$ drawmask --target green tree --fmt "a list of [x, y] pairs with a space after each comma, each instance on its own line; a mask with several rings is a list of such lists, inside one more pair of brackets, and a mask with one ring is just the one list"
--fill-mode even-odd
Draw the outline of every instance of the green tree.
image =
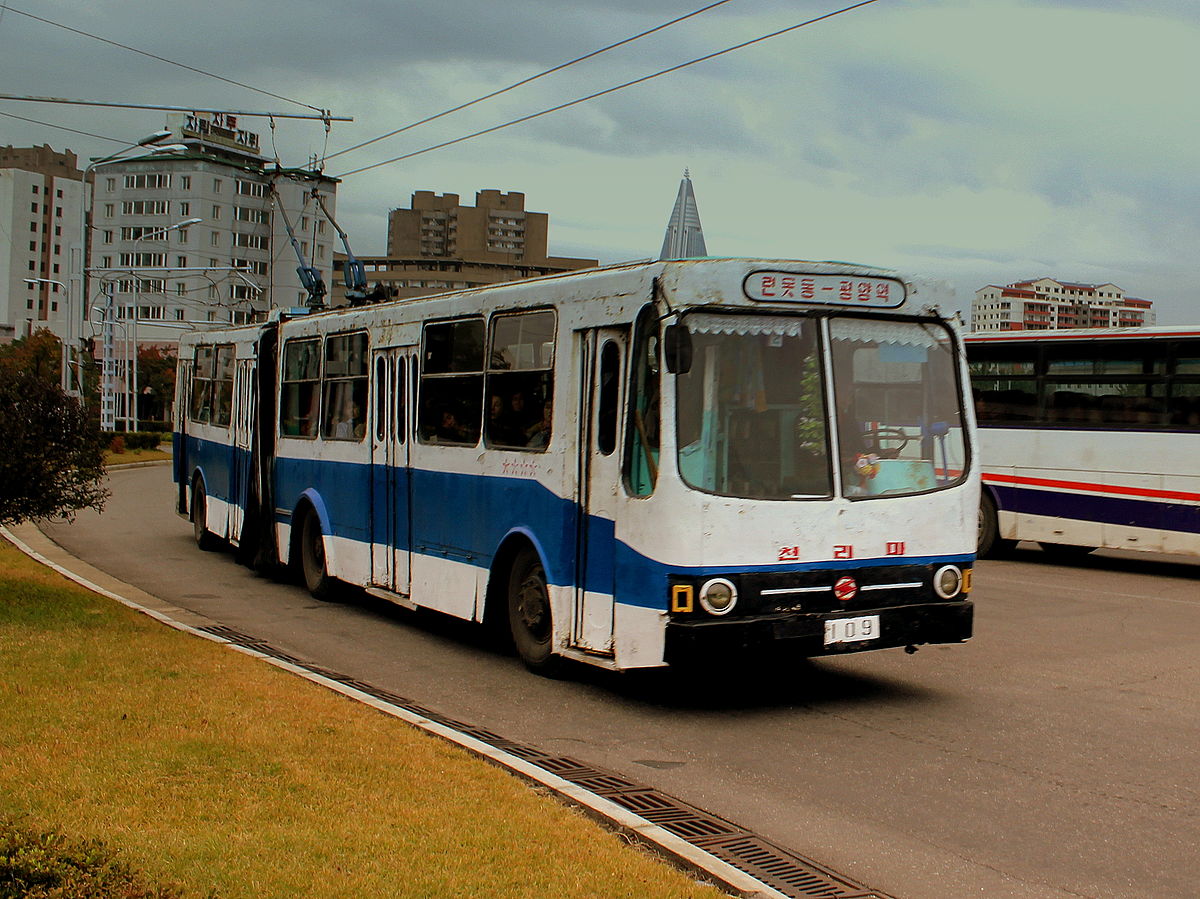
[[59, 386], [60, 361], [58, 340], [44, 330], [0, 350], [0, 433], [5, 439], [4, 453], [0, 453], [0, 524], [50, 517], [71, 517], [85, 507], [100, 510], [109, 493], [103, 486], [104, 467], [100, 434], [81, 403], [64, 393]]
[[177, 357], [173, 352], [163, 350], [157, 346], [152, 345], [139, 348], [138, 359], [138, 375], [139, 389], [143, 395], [140, 401], [139, 417], [145, 420], [166, 420], [168, 407], [173, 402], [175, 386]]
[[0, 348], [0, 372], [26, 372], [49, 382], [59, 383], [61, 368], [61, 347], [59, 339], [48, 329], [39, 329], [29, 336], [18, 339], [6, 346]]

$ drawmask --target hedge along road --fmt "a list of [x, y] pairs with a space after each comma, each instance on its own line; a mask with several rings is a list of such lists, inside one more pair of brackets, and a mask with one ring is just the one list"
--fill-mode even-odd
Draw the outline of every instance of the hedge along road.
[[1036, 550], [976, 567], [976, 638], [964, 645], [924, 648], [913, 657], [896, 650], [735, 670], [716, 661], [701, 674], [661, 672], [631, 677], [577, 668], [566, 681], [537, 678], [470, 625], [366, 602], [344, 605], [316, 602], [298, 587], [257, 576], [224, 553], [202, 553], [193, 545], [190, 525], [175, 514], [168, 466], [112, 471], [112, 498], [105, 513], [42, 527], [62, 547], [115, 577], [281, 649], [519, 742], [618, 772], [713, 812], [876, 889], [911, 899], [957, 899], [969, 895], [1017, 897], [1194, 897], [1200, 820], [1194, 774], [1200, 767], [1200, 566], [1104, 557], [1070, 569], [1047, 564]]

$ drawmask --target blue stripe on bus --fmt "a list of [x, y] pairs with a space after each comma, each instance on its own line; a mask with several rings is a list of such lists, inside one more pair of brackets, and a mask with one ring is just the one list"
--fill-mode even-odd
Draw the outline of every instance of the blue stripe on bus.
[[[543, 553], [548, 581], [556, 586], [575, 587], [578, 507], [535, 480], [396, 468], [399, 496], [405, 495], [405, 479], [411, 477], [414, 508], [411, 514], [410, 551], [419, 555], [460, 560], [488, 570], [503, 539], [516, 530], [540, 536], [539, 547]], [[973, 564], [973, 554], [894, 557], [715, 566], [672, 565], [649, 558], [615, 538], [615, 522], [593, 515], [588, 521], [588, 542], [615, 541], [612, 554], [593, 553], [586, 567], [584, 589], [601, 594], [612, 594], [622, 604], [660, 610], [668, 608], [668, 576], [703, 577], [824, 570], [837, 571], [900, 565]], [[323, 500], [333, 536], [363, 543], [387, 543], [385, 527], [372, 512], [372, 477], [382, 493], [384, 468], [370, 464], [278, 457], [275, 461], [276, 491], [275, 521], [290, 524], [291, 513], [306, 490], [315, 491]], [[196, 457], [233, 456], [232, 448], [209, 443]], [[213, 485], [208, 494], [230, 501]]]
[[1004, 511], [1084, 521], [1193, 534], [1200, 534], [1200, 506], [1135, 499], [1071, 493], [989, 484], [989, 488], [995, 492], [999, 508]]

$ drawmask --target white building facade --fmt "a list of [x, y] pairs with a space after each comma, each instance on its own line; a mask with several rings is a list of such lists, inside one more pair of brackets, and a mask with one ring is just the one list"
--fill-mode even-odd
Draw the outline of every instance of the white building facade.
[[973, 332], [1075, 328], [1142, 327], [1156, 323], [1151, 301], [1126, 296], [1122, 288], [1110, 283], [1100, 285], [1069, 282], [1044, 277], [1037, 279], [1015, 282], [1004, 286], [988, 285], [976, 291], [971, 310], [971, 327]]
[[170, 116], [171, 140], [188, 148], [101, 164], [95, 168], [88, 262], [89, 319], [100, 321], [110, 293], [116, 320], [135, 331], [138, 343], [176, 341], [182, 330], [242, 322], [273, 307], [305, 306], [309, 297], [297, 273], [299, 261], [289, 241], [285, 218], [290, 220], [306, 265], [319, 269], [327, 286], [332, 274], [334, 227], [326, 220], [312, 193], [316, 189], [330, 214], [334, 214], [336, 181], [310, 169], [283, 169], [259, 154], [258, 135], [239, 128], [234, 115]]
[[61, 338], [66, 334], [72, 250], [77, 254], [80, 243], [80, 218], [83, 188], [75, 154], [68, 150], [59, 154], [47, 145], [40, 147], [0, 147], [0, 341], [26, 336], [41, 328], [48, 328]]

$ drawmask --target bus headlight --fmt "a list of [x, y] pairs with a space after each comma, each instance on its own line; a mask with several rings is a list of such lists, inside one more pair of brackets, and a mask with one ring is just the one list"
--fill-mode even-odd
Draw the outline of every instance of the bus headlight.
[[737, 600], [737, 591], [734, 585], [728, 580], [721, 578], [715, 578], [704, 583], [699, 592], [699, 603], [709, 613], [716, 616], [721, 616], [727, 614], [735, 607]]
[[961, 571], [958, 567], [951, 565], [946, 565], [936, 571], [933, 578], [933, 587], [937, 595], [944, 599], [951, 599], [961, 591], [963, 584], [963, 576]]

